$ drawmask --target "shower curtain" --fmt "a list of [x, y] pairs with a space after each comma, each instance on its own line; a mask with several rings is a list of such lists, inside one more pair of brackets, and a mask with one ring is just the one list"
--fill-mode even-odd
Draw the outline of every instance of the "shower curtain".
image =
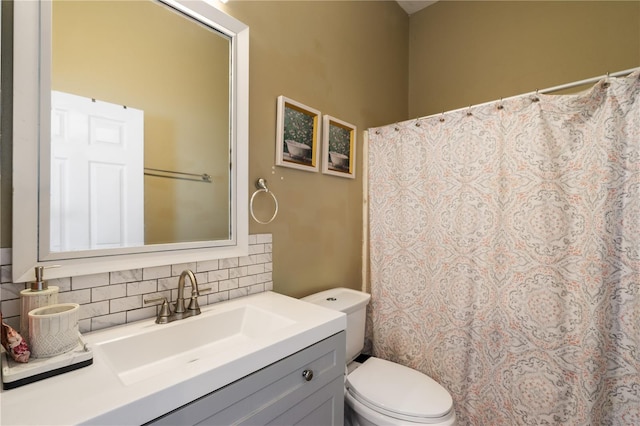
[[371, 279], [370, 331], [373, 354], [420, 370], [442, 384], [452, 395], [460, 425], [640, 425], [640, 70], [626, 77], [604, 79], [587, 91], [574, 95], [526, 95], [450, 113], [369, 130], [369, 208]]

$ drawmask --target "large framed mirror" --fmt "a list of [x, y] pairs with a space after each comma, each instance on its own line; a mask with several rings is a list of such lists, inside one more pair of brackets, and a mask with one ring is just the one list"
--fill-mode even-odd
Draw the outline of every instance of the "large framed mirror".
[[131, 2], [46, 0], [14, 3], [14, 117], [13, 282], [33, 280], [35, 266], [61, 265], [47, 272], [48, 278], [63, 277], [246, 255], [248, 250], [248, 32], [247, 26], [202, 0], [141, 0]]

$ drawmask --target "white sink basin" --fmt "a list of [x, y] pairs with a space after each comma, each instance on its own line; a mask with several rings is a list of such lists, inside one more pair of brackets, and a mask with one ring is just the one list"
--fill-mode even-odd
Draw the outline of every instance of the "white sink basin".
[[214, 310], [192, 317], [160, 325], [154, 323], [151, 327], [147, 327], [134, 334], [97, 344], [107, 362], [123, 382], [128, 385], [150, 377], [176, 369], [181, 365], [193, 363], [207, 357], [220, 357], [223, 352], [236, 351], [258, 340], [264, 339], [275, 332], [295, 323], [293, 320], [249, 304], [226, 309]]

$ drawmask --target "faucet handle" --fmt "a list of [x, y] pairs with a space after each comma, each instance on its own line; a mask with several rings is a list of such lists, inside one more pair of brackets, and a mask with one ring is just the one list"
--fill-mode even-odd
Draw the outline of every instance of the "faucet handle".
[[212, 291], [212, 287], [204, 287], [206, 288], [198, 289], [197, 290], [192, 292], [192, 297], [197, 297]]
[[192, 290], [192, 295], [187, 309], [190, 311], [195, 312], [195, 315], [197, 315], [201, 313], [201, 312], [197, 298], [203, 294], [209, 292], [213, 289], [211, 287], [207, 287], [202, 289], [198, 289], [194, 288], [193, 292]]
[[168, 323], [171, 315], [171, 309], [166, 297], [162, 296], [161, 297], [150, 299], [145, 299], [144, 302], [146, 304], [152, 303], [163, 302], [162, 303], [155, 322], [159, 324], [163, 324]]
[[164, 296], [160, 296], [155, 298], [149, 299], [144, 299], [144, 303], [147, 304], [155, 304], [159, 302], [162, 302], [162, 304], [166, 303], [168, 304], [167, 298]]

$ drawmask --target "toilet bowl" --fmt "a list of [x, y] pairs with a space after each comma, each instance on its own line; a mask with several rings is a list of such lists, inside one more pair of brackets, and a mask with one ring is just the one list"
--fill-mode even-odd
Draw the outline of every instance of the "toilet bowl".
[[366, 306], [370, 298], [369, 294], [346, 288], [336, 288], [307, 296], [302, 300], [346, 313], [347, 317], [346, 337], [347, 341], [347, 365], [345, 381], [345, 424], [355, 426], [376, 426], [387, 425], [391, 426], [412, 425], [455, 426], [455, 413], [451, 396], [442, 386], [425, 374], [405, 366], [371, 356], [361, 364], [353, 360], [361, 353], [364, 343], [364, 332], [366, 313]]

